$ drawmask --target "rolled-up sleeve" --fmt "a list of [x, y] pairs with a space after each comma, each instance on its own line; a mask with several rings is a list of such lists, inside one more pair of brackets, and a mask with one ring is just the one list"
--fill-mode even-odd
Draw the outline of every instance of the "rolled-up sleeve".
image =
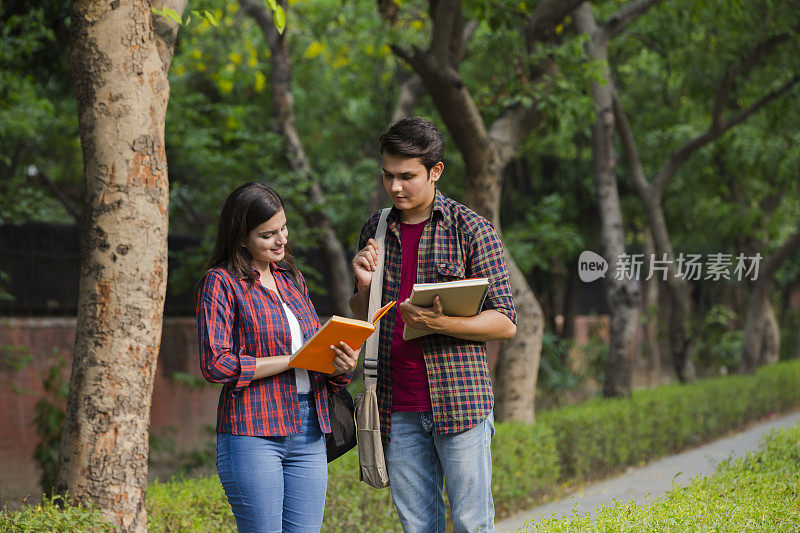
[[472, 271], [470, 277], [489, 277], [489, 288], [484, 302], [483, 309], [493, 309], [508, 317], [513, 323], [517, 324], [517, 317], [513, 302], [507, 264], [504, 257], [502, 243], [498, 235], [490, 223], [483, 221], [471, 242], [471, 259], [470, 264]]
[[333, 393], [335, 393], [346, 387], [350, 382], [354, 376], [354, 372], [349, 372], [333, 377], [327, 377], [328, 385]]
[[255, 371], [256, 361], [254, 357], [245, 354], [242, 347], [238, 354], [233, 352], [233, 326], [235, 311], [235, 302], [234, 297], [224, 278], [217, 272], [211, 271], [204, 277], [198, 294], [197, 315], [201, 371], [207, 381], [226, 384], [236, 391], [243, 389], [251, 382]]

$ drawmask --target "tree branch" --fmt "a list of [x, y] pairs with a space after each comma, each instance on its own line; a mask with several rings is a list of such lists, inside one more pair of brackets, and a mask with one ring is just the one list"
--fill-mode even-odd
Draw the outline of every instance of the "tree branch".
[[620, 138], [630, 167], [634, 185], [641, 198], [651, 198], [651, 186], [646, 177], [636, 142], [627, 116], [622, 107], [618, 94], [615, 90], [612, 94], [614, 111]]
[[533, 108], [526, 108], [518, 104], [508, 108], [490, 125], [489, 134], [496, 144], [501, 168], [508, 164], [516, 154], [517, 149], [528, 134], [532, 130], [543, 120], [543, 114]]
[[80, 209], [75, 207], [76, 199], [71, 197], [56, 183], [51, 180], [47, 174], [36, 168], [35, 172], [28, 175], [30, 180], [46, 187], [58, 200], [67, 212], [76, 222], [81, 222]]
[[728, 100], [728, 97], [733, 88], [736, 78], [744, 75], [753, 68], [761, 57], [781, 43], [789, 39], [791, 35], [788, 33], [783, 33], [772, 37], [758, 44], [745, 56], [738, 62], [730, 67], [720, 83], [715, 100], [712, 113], [712, 130], [720, 128], [722, 124], [722, 118], [723, 112]]
[[397, 101], [389, 124], [393, 124], [402, 118], [410, 116], [416, 106], [418, 99], [425, 93], [425, 88], [422, 80], [419, 75], [415, 73], [401, 85]]
[[[156, 36], [156, 45], [162, 64], [163, 72], [168, 72], [174, 53], [174, 49], [180, 25], [176, 22], [165, 17], [159, 16], [151, 16], [151, 22], [153, 31]], [[152, 8], [160, 10], [166, 7], [175, 10], [181, 17], [189, 0], [153, 0], [151, 4]]]
[[800, 228], [798, 228], [770, 257], [766, 259], [759, 275], [765, 278], [771, 278], [775, 272], [784, 262], [795, 254], [800, 250]]
[[638, 0], [633, 2], [628, 3], [610, 17], [603, 25], [603, 31], [605, 38], [609, 40], [620, 33], [631, 23], [646, 12], [661, 0]]
[[580, 5], [583, 0], [541, 0], [536, 6], [523, 30], [525, 36], [527, 48], [530, 52], [534, 44], [548, 41], [552, 35], [555, 27], [570, 13]]
[[244, 13], [252, 17], [261, 30], [265, 38], [270, 49], [272, 50], [280, 36], [275, 26], [272, 14], [263, 3], [259, 3], [252, 0], [240, 0], [239, 2]]
[[194, 221], [199, 231], [196, 233], [202, 233], [210, 224], [208, 217], [204, 216], [194, 208], [194, 205], [190, 198], [187, 197], [183, 189], [179, 188], [177, 191], [176, 195], [185, 209], [186, 209], [190, 216]]
[[673, 154], [659, 171], [653, 182], [653, 187], [662, 192], [671, 179], [675, 176], [680, 167], [694, 152], [717, 139], [730, 129], [742, 122], [773, 100], [787, 92], [800, 81], [800, 76], [796, 75], [781, 87], [767, 94], [746, 109], [736, 114], [723, 124], [719, 125], [716, 129], [712, 126], [705, 132], [686, 143]]
[[458, 33], [457, 39], [461, 39], [462, 30], [456, 28], [456, 23], [461, 17], [461, 4], [460, 0], [432, 0], [430, 4], [431, 6], [431, 16], [433, 24], [433, 29], [429, 54], [435, 57], [440, 62], [444, 64], [449, 64], [450, 52], [452, 43], [457, 29]]

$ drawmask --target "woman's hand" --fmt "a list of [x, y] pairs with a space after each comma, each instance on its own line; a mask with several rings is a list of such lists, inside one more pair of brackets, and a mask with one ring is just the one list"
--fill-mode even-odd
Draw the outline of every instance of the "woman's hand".
[[329, 376], [338, 376], [338, 375], [354, 371], [358, 361], [360, 350], [354, 350], [348, 345], [344, 341], [340, 341], [338, 346], [332, 345], [330, 346], [336, 354], [333, 363], [336, 370]]

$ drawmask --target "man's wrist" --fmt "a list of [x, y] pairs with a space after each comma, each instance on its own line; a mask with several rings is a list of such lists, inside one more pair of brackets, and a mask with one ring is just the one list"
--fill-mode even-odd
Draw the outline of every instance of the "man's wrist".
[[452, 321], [452, 317], [442, 315], [429, 323], [428, 327], [432, 332], [442, 334], [447, 334], [450, 330], [451, 325]]

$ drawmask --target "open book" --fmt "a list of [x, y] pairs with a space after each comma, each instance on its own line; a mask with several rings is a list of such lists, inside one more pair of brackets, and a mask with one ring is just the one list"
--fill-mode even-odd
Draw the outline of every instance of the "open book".
[[296, 352], [290, 357], [288, 365], [292, 367], [316, 371], [329, 374], [335, 371], [333, 363], [336, 353], [329, 347], [343, 341], [355, 350], [359, 349], [366, 340], [376, 329], [377, 323], [396, 302], [392, 301], [377, 310], [370, 321], [366, 321], [334, 315]]
[[[444, 314], [448, 316], [465, 317], [475, 316], [479, 313], [489, 287], [489, 278], [471, 278], [447, 282], [431, 283], [418, 283], [413, 285], [409, 303], [422, 307], [429, 307], [433, 305], [434, 296], [439, 295]], [[409, 340], [430, 334], [432, 332], [410, 327], [405, 325], [403, 333], [403, 340]]]

